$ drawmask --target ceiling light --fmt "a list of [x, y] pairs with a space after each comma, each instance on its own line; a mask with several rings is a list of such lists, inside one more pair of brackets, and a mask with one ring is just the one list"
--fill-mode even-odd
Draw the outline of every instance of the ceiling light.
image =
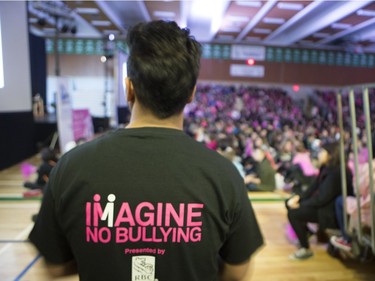
[[210, 9], [215, 3], [214, 4], [212, 0], [209, 0], [205, 1], [192, 1], [191, 3], [190, 14], [194, 16], [194, 19], [204, 19], [211, 18], [211, 16], [208, 12]]
[[258, 28], [254, 28], [253, 32], [259, 34], [269, 34], [271, 33], [271, 29]]
[[261, 1], [236, 1], [236, 4], [240, 6], [252, 7], [257, 8], [261, 7], [262, 4]]
[[225, 28], [221, 28], [220, 31], [225, 32], [235, 32], [237, 33], [241, 31], [241, 28], [237, 27], [223, 27]]
[[229, 1], [206, 0], [204, 1], [191, 1], [191, 5], [189, 13], [191, 20], [189, 20], [192, 32], [198, 40], [203, 40], [203, 34], [206, 33], [204, 36], [206, 41], [208, 38], [213, 38], [223, 24], [223, 17], [227, 8], [229, 4]]
[[303, 9], [304, 5], [303, 4], [295, 3], [291, 3], [281, 2], [277, 4], [277, 8], [287, 10], [294, 10], [298, 11]]
[[360, 9], [357, 11], [357, 15], [361, 16], [365, 16], [374, 17], [375, 15], [375, 11], [371, 10]]
[[166, 18], [173, 18], [177, 15], [173, 12], [167, 11], [154, 11], [153, 14], [155, 17]]
[[115, 36], [112, 32], [111, 34], [109, 34], [108, 38], [111, 42], [112, 41], [115, 39]]
[[93, 24], [91, 25], [98, 26], [110, 26], [111, 24], [111, 22], [110, 21], [102, 20], [94, 20], [90, 22]]
[[232, 22], [248, 22], [250, 20], [249, 17], [243, 16], [228, 16], [227, 19]]
[[99, 14], [99, 9], [95, 8], [83, 7], [78, 7], [75, 9], [75, 13], [76, 12], [80, 14]]
[[119, 34], [119, 30], [110, 29], [106, 29], [102, 31], [103, 33], [104, 34], [109, 36], [111, 34], [115, 35], [115, 36]]
[[269, 24], [281, 24], [285, 23], [285, 19], [281, 18], [275, 18], [265, 17], [263, 20], [264, 23]]
[[331, 26], [331, 28], [336, 29], [346, 29], [352, 27], [352, 25], [351, 24], [341, 23], [333, 23]]

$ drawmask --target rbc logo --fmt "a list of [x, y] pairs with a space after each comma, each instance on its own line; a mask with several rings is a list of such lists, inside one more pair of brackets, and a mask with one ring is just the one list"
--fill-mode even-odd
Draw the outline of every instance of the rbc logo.
[[153, 256], [133, 256], [132, 259], [132, 281], [144, 281], [142, 280], [151, 281], [155, 281], [155, 257]]

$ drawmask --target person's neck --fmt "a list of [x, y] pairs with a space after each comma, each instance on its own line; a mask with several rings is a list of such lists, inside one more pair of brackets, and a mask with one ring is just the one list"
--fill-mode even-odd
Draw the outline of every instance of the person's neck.
[[183, 113], [176, 115], [163, 119], [158, 118], [150, 112], [146, 110], [142, 109], [135, 105], [132, 110], [131, 117], [130, 121], [126, 128], [135, 128], [150, 127], [169, 128], [174, 129], [183, 130]]

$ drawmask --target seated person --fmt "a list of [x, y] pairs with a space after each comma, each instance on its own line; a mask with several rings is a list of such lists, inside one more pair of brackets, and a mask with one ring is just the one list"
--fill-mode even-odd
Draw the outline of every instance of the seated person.
[[315, 167], [312, 161], [310, 153], [305, 147], [303, 143], [301, 142], [297, 142], [296, 147], [296, 154], [293, 156], [292, 165], [299, 165], [303, 171], [303, 175], [307, 177], [314, 177], [318, 175], [319, 171], [319, 169]]
[[291, 139], [285, 139], [281, 145], [280, 148], [279, 157], [279, 161], [282, 163], [288, 163], [292, 161], [294, 152], [294, 145]]
[[313, 183], [316, 178], [316, 176], [306, 176], [303, 171], [300, 165], [296, 164], [297, 165], [293, 165], [289, 168], [281, 172], [284, 177], [284, 183], [289, 186], [292, 190], [292, 192], [296, 194], [300, 194], [306, 190]]
[[231, 161], [238, 171], [240, 175], [244, 178], [245, 177], [245, 173], [244, 168], [242, 165], [240, 157], [237, 156], [234, 149], [232, 147], [228, 146], [223, 149], [224, 148], [218, 148], [217, 152], [223, 156], [227, 159]]
[[308, 188], [312, 183], [315, 179], [319, 172], [319, 169], [315, 167], [312, 161], [310, 153], [305, 147], [303, 142], [295, 140], [295, 146], [296, 152], [293, 157], [292, 161], [291, 161], [289, 166], [283, 165], [279, 167], [278, 172], [283, 178], [284, 182], [283, 189], [287, 191], [291, 191], [299, 194]]
[[274, 191], [276, 186], [275, 177], [276, 172], [273, 168], [271, 162], [267, 158], [265, 152], [259, 148], [253, 151], [252, 157], [254, 160], [254, 167], [255, 173], [250, 173], [245, 176], [245, 182], [247, 186], [250, 191]]
[[49, 175], [53, 167], [56, 165], [57, 161], [57, 157], [56, 153], [52, 150], [48, 148], [43, 148], [40, 153], [42, 161], [41, 165], [38, 167], [37, 174], [37, 178], [35, 182], [26, 182], [24, 183], [24, 187], [31, 189], [38, 189], [43, 190], [45, 186], [48, 181]]
[[[369, 180], [369, 163], [367, 162], [359, 165], [358, 171], [359, 175], [359, 185], [361, 213], [361, 224], [366, 227], [371, 227], [371, 196]], [[352, 238], [346, 230], [344, 224], [343, 195], [336, 199], [336, 210], [337, 220], [340, 228], [341, 234], [340, 236], [332, 236], [330, 239], [331, 244], [337, 248], [341, 249], [345, 251], [351, 251], [352, 247]], [[346, 201], [347, 208], [346, 212], [349, 216], [349, 220], [350, 224], [349, 228], [352, 229], [358, 226], [358, 214], [357, 201], [355, 196], [347, 196]], [[373, 169], [372, 173], [374, 182], [375, 183], [375, 133], [374, 131], [372, 138], [373, 142], [372, 143], [373, 158], [372, 163]], [[355, 179], [353, 176], [353, 187], [355, 184]]]
[[[321, 167], [319, 175], [312, 185], [304, 192], [300, 195], [294, 195], [286, 201], [288, 212], [288, 219], [298, 239], [300, 248], [295, 253], [290, 256], [291, 259], [303, 260], [312, 257], [313, 253], [310, 249], [308, 238], [308, 233], [307, 222], [318, 223], [319, 227], [319, 233], [323, 233], [326, 228], [337, 228], [335, 209], [335, 200], [342, 193], [340, 164], [339, 147], [338, 143], [330, 143], [324, 145], [319, 153], [318, 158]], [[348, 194], [352, 194], [351, 178], [351, 174], [347, 172], [348, 178]]]

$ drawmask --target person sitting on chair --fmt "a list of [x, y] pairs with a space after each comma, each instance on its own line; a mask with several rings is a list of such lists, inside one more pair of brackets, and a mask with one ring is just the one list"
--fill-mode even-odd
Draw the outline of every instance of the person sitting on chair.
[[[359, 184], [360, 200], [361, 224], [366, 227], [370, 227], [371, 223], [371, 201], [370, 178], [369, 174], [370, 170], [369, 166], [369, 162], [367, 162], [359, 165]], [[345, 228], [344, 219], [343, 196], [339, 196], [336, 200], [336, 211], [337, 219], [340, 229], [340, 235], [335, 235], [330, 238], [330, 241], [333, 246], [339, 249], [346, 251], [352, 251], [352, 238]], [[346, 206], [347, 204], [346, 212], [349, 216], [350, 224], [350, 229], [358, 225], [358, 214], [357, 201], [355, 196], [348, 196], [346, 199]], [[372, 148], [373, 156], [372, 163], [373, 169], [372, 173], [373, 177], [373, 181], [375, 182], [375, 130], [372, 135]], [[356, 181], [353, 176], [353, 186]]]
[[[312, 257], [313, 253], [310, 249], [308, 238], [308, 233], [307, 222], [318, 223], [319, 227], [318, 234], [323, 234], [325, 229], [332, 228], [338, 228], [336, 220], [335, 209], [335, 200], [341, 193], [341, 173], [340, 168], [339, 145], [336, 143], [328, 143], [323, 146], [318, 156], [318, 160], [321, 167], [319, 175], [312, 185], [304, 192], [300, 195], [294, 195], [285, 202], [288, 210], [288, 219], [298, 239], [300, 248], [289, 258], [300, 260]], [[351, 173], [347, 173], [348, 190], [348, 194], [352, 194], [353, 190], [351, 184]]]

